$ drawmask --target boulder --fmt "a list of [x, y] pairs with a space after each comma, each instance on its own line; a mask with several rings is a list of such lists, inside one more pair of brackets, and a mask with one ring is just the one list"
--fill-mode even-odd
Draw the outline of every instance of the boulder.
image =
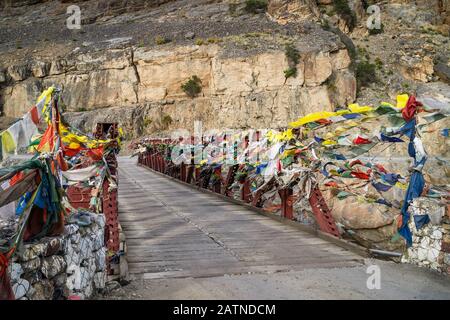
[[6, 82], [7, 78], [6, 77], [5, 71], [4, 70], [0, 70], [0, 84]]
[[309, 21], [320, 17], [320, 13], [319, 9], [315, 0], [270, 0], [268, 3], [268, 8], [267, 12], [274, 20], [283, 25], [289, 22]]
[[[396, 217], [399, 213], [399, 211], [380, 204], [372, 203], [363, 203], [355, 202], [355, 197], [350, 197], [340, 200], [333, 196], [330, 190], [326, 190], [323, 194], [332, 213], [334, 218], [337, 222], [342, 223], [346, 228], [354, 230], [361, 229], [375, 229], [389, 225], [391, 225]], [[349, 208], [353, 208], [350, 211]]]
[[29, 260], [24, 263], [22, 263], [22, 266], [24, 273], [28, 273], [30, 272], [39, 270], [41, 266], [41, 258], [37, 257], [36, 258]]
[[432, 78], [434, 71], [434, 63], [432, 57], [428, 56], [418, 57], [420, 56], [410, 57], [405, 55], [400, 58], [400, 71], [403, 76], [407, 79], [415, 81], [425, 82], [429, 82]]
[[24, 80], [30, 76], [31, 72], [31, 71], [28, 65], [13, 65], [7, 68], [8, 72], [8, 73], [11, 78], [15, 81], [20, 81]]
[[34, 77], [41, 78], [48, 76], [51, 64], [47, 62], [37, 61], [38, 62], [34, 62], [31, 67], [31, 71]]
[[448, 84], [450, 84], [450, 67], [446, 64], [442, 62], [438, 62], [438, 63], [434, 65], [434, 70], [435, 74], [439, 77], [441, 81], [445, 82]]
[[35, 300], [50, 300], [53, 298], [54, 288], [52, 284], [49, 280], [45, 279], [35, 284], [33, 287], [35, 291], [33, 296], [32, 299]]

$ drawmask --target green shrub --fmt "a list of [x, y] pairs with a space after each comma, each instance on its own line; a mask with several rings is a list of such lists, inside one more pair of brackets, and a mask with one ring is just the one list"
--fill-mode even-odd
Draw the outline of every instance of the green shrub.
[[378, 56], [375, 60], [375, 62], [377, 69], [381, 70], [383, 66], [383, 63], [379, 57]]
[[164, 128], [168, 128], [168, 127], [173, 121], [171, 117], [169, 117], [171, 116], [166, 114], [162, 117], [161, 122]]
[[208, 38], [207, 41], [209, 43], [219, 43], [223, 41], [222, 39], [215, 37], [211, 37], [213, 38]]
[[267, 10], [268, 2], [267, 0], [246, 0], [244, 10], [248, 13], [254, 13], [254, 14], [266, 11]]
[[153, 121], [151, 118], [145, 118], [144, 121], [144, 126], [146, 127], [151, 125]]
[[295, 65], [298, 64], [300, 56], [298, 51], [293, 44], [290, 43], [285, 46], [285, 54], [287, 58], [289, 63], [291, 63]]
[[329, 23], [330, 22], [326, 19], [323, 19], [322, 23], [320, 24], [322, 24], [322, 28], [327, 31], [329, 31], [331, 29]]
[[286, 79], [292, 77], [296, 77], [297, 75], [297, 68], [293, 67], [291, 67], [289, 68], [285, 70], [284, 69], [284, 74]]
[[289, 68], [283, 71], [286, 79], [290, 77], [296, 77], [297, 75], [297, 69], [296, 65], [300, 62], [299, 61], [300, 56], [298, 51], [293, 44], [290, 43], [285, 46], [285, 54], [288, 61]]
[[198, 95], [201, 91], [201, 80], [195, 75], [188, 80], [188, 81], [181, 85], [182, 90], [189, 96], [192, 98]]
[[371, 83], [377, 82], [376, 69], [376, 65], [371, 63], [368, 61], [360, 61], [356, 66], [356, 76], [358, 84], [358, 87], [363, 87], [367, 86]]
[[157, 45], [161, 45], [171, 42], [171, 40], [165, 37], [161, 36], [156, 36], [155, 38], [155, 42]]
[[384, 32], [384, 26], [381, 22], [380, 28], [378, 30], [377, 28], [369, 29], [368, 30], [369, 35], [373, 35], [380, 34]]
[[205, 42], [203, 39], [199, 38], [195, 40], [195, 44], [200, 46], [206, 43]]
[[336, 13], [342, 17], [346, 22], [350, 30], [353, 30], [356, 24], [356, 17], [354, 13], [349, 6], [348, 1], [349, 0], [334, 0], [333, 2], [333, 6]]

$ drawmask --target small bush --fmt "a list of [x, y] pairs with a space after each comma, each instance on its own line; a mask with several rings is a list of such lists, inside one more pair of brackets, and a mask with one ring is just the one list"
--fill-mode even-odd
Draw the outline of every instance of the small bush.
[[247, 13], [251, 13], [255, 14], [259, 13], [264, 12], [267, 10], [268, 2], [267, 0], [246, 0], [244, 9]]
[[207, 41], [209, 43], [218, 43], [222, 42], [222, 39], [215, 37], [211, 38], [208, 38]]
[[367, 86], [371, 83], [373, 83], [377, 81], [376, 72], [376, 65], [371, 63], [368, 61], [360, 61], [356, 66], [356, 76], [358, 84], [359, 87], [363, 87]]
[[377, 57], [375, 60], [375, 62], [377, 69], [381, 70], [383, 67], [383, 63], [380, 58]]
[[151, 125], [153, 121], [151, 118], [145, 118], [144, 121], [144, 126], [146, 127]]
[[165, 37], [161, 36], [157, 36], [156, 38], [155, 36], [155, 42], [157, 45], [161, 45], [166, 44], [170, 42], [171, 42], [171, 40]]
[[380, 28], [378, 28], [368, 29], [368, 31], [369, 35], [373, 35], [380, 34], [384, 32], [384, 25], [382, 24], [381, 23]]
[[201, 80], [195, 75], [194, 75], [185, 83], [181, 85], [182, 90], [189, 96], [192, 98], [198, 95], [201, 91]]
[[291, 67], [289, 68], [285, 70], [284, 69], [284, 74], [286, 79], [292, 77], [296, 77], [297, 75], [297, 68], [293, 67]]
[[285, 47], [285, 54], [289, 62], [295, 65], [299, 63], [299, 60], [300, 56], [298, 51], [293, 44], [287, 44]]
[[330, 22], [326, 19], [323, 19], [322, 23], [322, 27], [324, 30], [329, 31], [331, 29], [329, 23]]
[[285, 46], [285, 54], [288, 61], [289, 68], [283, 71], [286, 79], [290, 77], [296, 77], [297, 75], [297, 69], [296, 65], [300, 62], [299, 61], [300, 56], [298, 51], [293, 44], [290, 43]]
[[349, 6], [348, 1], [349, 0], [334, 0], [333, 3], [334, 8], [335, 12], [343, 18], [346, 22], [351, 32], [355, 26], [356, 24], [356, 17], [354, 13]]
[[199, 38], [195, 40], [195, 44], [200, 46], [206, 43], [205, 42], [203, 39]]
[[166, 114], [162, 117], [161, 122], [164, 128], [168, 128], [168, 127], [173, 121], [171, 117], [169, 117], [171, 116]]

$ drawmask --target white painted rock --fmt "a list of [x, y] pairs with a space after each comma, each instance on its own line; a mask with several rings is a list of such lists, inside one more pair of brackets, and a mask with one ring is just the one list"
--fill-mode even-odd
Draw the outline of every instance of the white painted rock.
[[101, 249], [95, 252], [94, 252], [96, 268], [97, 271], [101, 271], [105, 270], [106, 266], [106, 249], [107, 248], [103, 247]]
[[428, 250], [427, 260], [431, 262], [436, 262], [439, 255], [439, 250], [437, 250], [433, 248], [429, 249], [431, 250]]
[[72, 235], [78, 232], [79, 228], [79, 226], [75, 224], [67, 224], [69, 225], [65, 225], [64, 235], [68, 235], [66, 236]]
[[12, 287], [13, 292], [16, 300], [21, 298], [25, 296], [29, 290], [30, 288], [30, 284], [27, 280], [23, 279], [19, 279]]
[[434, 230], [431, 235], [430, 237], [433, 239], [442, 239], [442, 232], [438, 230]]
[[82, 237], [80, 241], [80, 260], [83, 260], [89, 258], [93, 249], [93, 244], [92, 240], [88, 237]]
[[420, 261], [422, 261], [426, 259], [428, 254], [427, 250], [423, 248], [419, 248], [417, 252], [419, 262]]
[[68, 275], [70, 271], [70, 274], [67, 278], [66, 283], [66, 284], [69, 290], [73, 291], [76, 290], [81, 290], [81, 271], [79, 266], [71, 266], [70, 269], [68, 267]]
[[12, 283], [14, 283], [18, 281], [20, 277], [23, 273], [23, 269], [21, 265], [17, 263], [13, 263], [9, 265], [9, 269], [10, 279]]

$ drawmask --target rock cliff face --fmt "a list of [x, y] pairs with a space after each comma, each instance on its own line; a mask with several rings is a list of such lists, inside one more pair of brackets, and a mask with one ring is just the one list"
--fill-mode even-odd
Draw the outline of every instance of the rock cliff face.
[[[61, 86], [64, 91], [63, 98], [70, 118], [84, 128], [90, 130], [94, 122], [106, 119], [118, 119], [131, 137], [179, 128], [193, 129], [193, 121], [202, 120], [204, 129], [217, 128], [274, 128], [286, 126], [289, 121], [310, 112], [322, 110], [331, 110], [338, 106], [353, 102], [356, 96], [356, 80], [350, 68], [351, 61], [346, 48], [336, 35], [313, 25], [297, 25], [289, 35], [279, 34], [264, 14], [258, 18], [267, 20], [267, 28], [261, 32], [236, 33], [222, 38], [192, 39], [183, 43], [174, 42], [160, 45], [135, 43], [129, 38], [111, 39], [106, 47], [97, 47], [95, 42], [85, 43], [56, 56], [30, 53], [21, 59], [10, 55], [0, 70], [1, 100], [3, 115], [11, 117], [19, 117], [30, 107], [41, 90], [50, 85]], [[286, 43], [292, 43], [299, 52], [296, 77], [285, 78], [284, 71], [291, 66], [285, 53]], [[193, 76], [197, 76], [201, 81], [201, 94], [192, 98], [186, 94], [180, 86]], [[224, 16], [229, 14], [220, 11], [220, 3], [215, 5]], [[185, 39], [189, 38], [190, 32], [186, 32]]]

